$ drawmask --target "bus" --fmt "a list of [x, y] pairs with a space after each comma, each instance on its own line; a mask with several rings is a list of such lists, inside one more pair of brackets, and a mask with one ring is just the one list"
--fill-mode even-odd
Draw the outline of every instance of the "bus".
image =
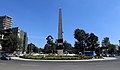
[[85, 51], [84, 54], [86, 56], [96, 56], [97, 54], [96, 55], [95, 51]]

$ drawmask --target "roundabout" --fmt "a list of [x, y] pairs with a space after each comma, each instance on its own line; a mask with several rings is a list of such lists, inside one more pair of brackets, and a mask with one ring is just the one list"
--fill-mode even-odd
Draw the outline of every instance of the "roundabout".
[[13, 60], [17, 60], [26, 61], [40, 61], [53, 62], [57, 62], [55, 61], [60, 62], [65, 62], [63, 61], [67, 62], [65, 61], [69, 62], [73, 62], [86, 61], [98, 61], [111, 60], [117, 60], [117, 58], [113, 57], [104, 57], [101, 59], [90, 59], [78, 60], [39, 60], [29, 59], [25, 59], [17, 57], [12, 57]]
[[24, 60], [20, 60], [16, 59], [8, 61], [2, 60], [0, 60], [0, 70], [119, 70], [120, 68], [120, 56], [115, 57], [118, 59], [114, 59], [110, 60], [112, 59], [106, 60], [108, 59], [104, 60], [100, 60], [88, 61], [36, 61]]

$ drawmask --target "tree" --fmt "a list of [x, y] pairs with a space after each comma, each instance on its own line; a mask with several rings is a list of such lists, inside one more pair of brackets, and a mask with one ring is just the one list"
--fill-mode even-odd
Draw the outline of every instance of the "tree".
[[78, 54], [79, 52], [83, 52], [83, 47], [80, 47], [83, 45], [77, 41], [75, 41], [74, 48], [74, 53]]
[[98, 38], [95, 34], [94, 36], [94, 33], [91, 33], [88, 38], [87, 41], [87, 45], [89, 49], [90, 47], [89, 51], [95, 51], [95, 47], [96, 48], [99, 46], [98, 42]]
[[110, 43], [109, 37], [105, 37], [103, 41], [102, 42], [102, 47], [105, 47], [104, 51], [105, 50], [104, 54], [105, 53], [107, 53], [111, 54], [116, 53], [116, 46], [115, 45]]
[[19, 43], [19, 38], [14, 35], [15, 34], [11, 34], [6, 36], [5, 35], [5, 40], [3, 42], [2, 46], [4, 46], [3, 49], [3, 51], [8, 51], [6, 52], [13, 53], [15, 50], [16, 52], [17, 47], [18, 49], [17, 45], [18, 41]]
[[31, 53], [29, 54], [34, 53], [38, 53], [39, 49], [39, 48], [32, 43], [30, 43], [29, 45], [28, 43], [27, 49], [27, 53]]
[[53, 42], [53, 38], [50, 34], [46, 39], [48, 44], [54, 43]]
[[65, 51], [72, 51], [73, 49], [72, 45], [66, 41], [63, 42], [64, 50]]
[[86, 36], [85, 37], [86, 32], [84, 30], [80, 29], [76, 29], [74, 32], [74, 38], [78, 40], [79, 42], [83, 42], [84, 41]]
[[74, 38], [78, 40], [76, 42], [75, 40], [75, 45], [74, 45], [76, 50], [78, 50], [78, 52], [82, 52], [82, 53], [87, 50], [88, 51], [95, 51], [96, 47], [100, 46], [99, 45], [98, 41], [98, 37], [93, 33], [89, 33], [91, 34], [85, 32], [84, 30], [80, 29], [76, 29], [74, 32]]
[[105, 37], [103, 41], [102, 42], [102, 47], [108, 47], [110, 44], [109, 37]]
[[38, 53], [39, 49], [38, 47], [34, 46], [33, 48], [33, 52], [36, 53]]
[[84, 30], [80, 29], [76, 29], [74, 32], [74, 38], [78, 40], [75, 42], [75, 49], [83, 53], [85, 47], [85, 43], [86, 33]]
[[109, 37], [105, 37], [102, 42], [102, 46], [104, 51], [103, 50], [104, 55], [106, 53], [108, 53], [108, 48], [110, 44], [110, 42]]
[[39, 49], [38, 52], [39, 53], [43, 53], [44, 51], [44, 49], [42, 48], [37, 48]]
[[116, 50], [115, 45], [111, 44], [110, 44], [108, 48], [108, 53], [111, 54], [115, 54], [116, 52]]
[[45, 53], [55, 53], [56, 51], [56, 46], [54, 42], [53, 41], [53, 37], [50, 35], [46, 38], [47, 42], [44, 47], [44, 48]]

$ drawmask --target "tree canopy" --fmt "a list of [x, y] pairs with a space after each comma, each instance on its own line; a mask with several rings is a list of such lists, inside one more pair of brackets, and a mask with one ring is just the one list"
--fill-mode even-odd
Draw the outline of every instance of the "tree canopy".
[[18, 47], [17, 47], [19, 42], [19, 38], [13, 34], [8, 34], [10, 35], [5, 36], [5, 41], [4, 39], [2, 44], [3, 48], [3, 52], [4, 51], [11, 53], [12, 53], [18, 49]]
[[53, 37], [50, 35], [46, 38], [47, 42], [44, 47], [44, 52], [47, 53], [55, 53], [56, 51], [56, 45], [53, 41]]
[[31, 43], [29, 45], [28, 43], [27, 49], [27, 53], [39, 53], [39, 49], [35, 44]]
[[107, 47], [111, 44], [110, 43], [109, 37], [105, 37], [103, 41], [102, 40], [102, 45], [103, 47]]
[[63, 44], [64, 48], [63, 46], [64, 51], [72, 51], [73, 49], [72, 45], [66, 41], [64, 41]]
[[99, 46], [98, 39], [98, 38], [94, 33], [90, 33], [90, 34], [85, 32], [83, 29], [76, 29], [74, 32], [74, 38], [78, 41], [75, 41], [75, 45], [74, 45], [76, 50], [79, 52], [84, 52], [86, 50], [91, 51], [95, 51], [95, 48]]

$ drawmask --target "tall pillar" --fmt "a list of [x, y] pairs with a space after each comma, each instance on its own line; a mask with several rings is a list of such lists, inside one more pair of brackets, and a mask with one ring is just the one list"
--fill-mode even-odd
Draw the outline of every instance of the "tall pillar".
[[58, 34], [57, 47], [57, 51], [59, 55], [62, 55], [63, 53], [63, 37], [62, 32], [63, 34], [62, 27], [62, 10], [63, 9], [59, 8], [59, 12], [58, 25]]
[[62, 34], [62, 9], [60, 7], [59, 11], [59, 15], [58, 24], [58, 39], [63, 39]]

